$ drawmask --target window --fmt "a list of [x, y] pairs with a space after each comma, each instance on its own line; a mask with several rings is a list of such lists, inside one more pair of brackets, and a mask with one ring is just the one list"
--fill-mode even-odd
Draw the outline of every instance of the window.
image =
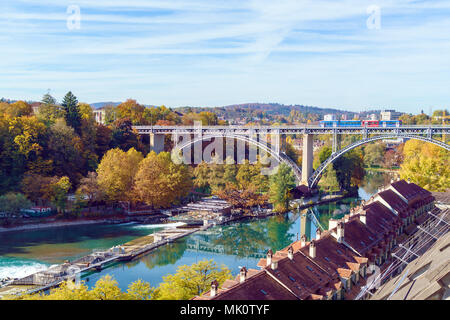
[[342, 255], [343, 253], [338, 249], [337, 248], [337, 253]]
[[306, 266], [306, 267], [309, 271], [313, 272], [313, 270], [310, 266]]
[[297, 281], [294, 279], [296, 278], [291, 277], [293, 276], [288, 276], [289, 279], [293, 282]]
[[259, 291], [265, 295], [267, 295], [267, 292], [262, 289]]
[[330, 262], [330, 259], [328, 257], [324, 257], [325, 260], [329, 262]]

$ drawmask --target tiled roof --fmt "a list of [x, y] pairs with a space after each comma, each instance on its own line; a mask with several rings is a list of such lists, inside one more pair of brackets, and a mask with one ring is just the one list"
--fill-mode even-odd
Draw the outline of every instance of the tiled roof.
[[354, 249], [362, 256], [381, 241], [380, 235], [373, 232], [364, 224], [358, 219], [353, 219], [345, 224], [344, 242], [348, 244]]
[[420, 197], [420, 191], [413, 186], [409, 184], [404, 180], [400, 180], [391, 184], [391, 186], [405, 198], [406, 198], [408, 202], [413, 199], [419, 197]]
[[327, 273], [316, 265], [301, 252], [294, 252], [293, 259], [285, 258], [279, 261], [276, 271], [269, 268], [264, 269], [290, 289], [295, 295], [301, 299], [305, 299], [309, 294], [314, 293], [318, 290], [325, 287], [325, 285], [333, 280]]
[[[323, 233], [320, 239], [315, 241], [316, 253], [316, 258], [311, 259], [330, 275], [331, 277], [335, 277], [337, 273], [337, 268], [348, 268], [348, 263], [358, 263], [353, 257], [354, 253], [346, 246], [344, 244], [338, 243], [336, 239], [332, 235], [328, 233]], [[308, 245], [300, 249], [300, 250], [304, 255], [309, 256], [310, 245]]]
[[386, 190], [379, 193], [378, 194], [379, 196], [395, 210], [398, 212], [402, 212], [407, 210], [408, 209], [408, 205], [401, 199], [399, 195], [397, 195], [394, 191], [390, 190]]
[[295, 300], [296, 296], [291, 293], [263, 270], [264, 271], [259, 271], [251, 277], [247, 277], [246, 281], [228, 289], [229, 290], [219, 290], [218, 294], [211, 299], [208, 292], [201, 296], [199, 300], [273, 300]]

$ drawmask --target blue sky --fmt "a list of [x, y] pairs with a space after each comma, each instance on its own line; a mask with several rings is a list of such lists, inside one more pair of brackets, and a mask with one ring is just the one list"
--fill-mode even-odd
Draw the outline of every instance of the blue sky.
[[[48, 88], [58, 100], [70, 89], [82, 102], [117, 101], [133, 98], [142, 103], [171, 106], [215, 106], [251, 102], [272, 102], [342, 108], [354, 111], [362, 111], [377, 108], [394, 108], [401, 111], [415, 113], [450, 106], [450, 1], [374, 0], [219, 0], [41, 0], [2, 0], [0, 6], [0, 98], [39, 100]], [[73, 11], [66, 11], [73, 5], [80, 9], [80, 28], [69, 29], [66, 21], [72, 22]], [[375, 15], [371, 5], [380, 9], [380, 25], [370, 23]]]

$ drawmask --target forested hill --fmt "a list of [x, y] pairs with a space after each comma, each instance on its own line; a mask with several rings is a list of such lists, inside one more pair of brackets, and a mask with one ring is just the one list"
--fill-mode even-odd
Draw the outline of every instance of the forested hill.
[[220, 107], [200, 107], [202, 108], [183, 107], [175, 108], [175, 110], [183, 114], [191, 112], [213, 112], [221, 119], [225, 119], [229, 120], [234, 119], [238, 121], [244, 119], [244, 121], [253, 121], [259, 119], [272, 120], [295, 119], [306, 122], [307, 120], [316, 121], [322, 119], [325, 114], [335, 114], [339, 116], [346, 114], [348, 119], [352, 119], [355, 114], [354, 112], [347, 111], [329, 108], [324, 108], [300, 105], [286, 105], [274, 103], [249, 103], [245, 104], [239, 104]]
[[245, 104], [241, 104], [231, 105], [223, 107], [225, 109], [230, 112], [235, 111], [246, 110], [257, 111], [259, 110], [267, 113], [268, 114], [275, 114], [287, 116], [291, 113], [292, 110], [298, 111], [302, 113], [313, 113], [321, 115], [330, 114], [346, 114], [353, 115], [355, 112], [348, 112], [343, 110], [337, 109], [327, 108], [323, 108], [311, 106], [297, 105], [286, 105], [275, 103], [247, 103]]

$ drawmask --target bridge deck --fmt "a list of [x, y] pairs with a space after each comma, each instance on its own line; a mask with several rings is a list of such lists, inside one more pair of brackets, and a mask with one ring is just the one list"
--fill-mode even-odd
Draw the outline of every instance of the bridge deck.
[[347, 127], [343, 126], [339, 127], [304, 126], [293, 125], [291, 126], [132, 126], [137, 130], [139, 134], [148, 134], [152, 133], [157, 134], [197, 134], [201, 131], [202, 135], [231, 134], [262, 134], [266, 133], [273, 134], [400, 134], [450, 134], [450, 125], [422, 125], [391, 127]]

